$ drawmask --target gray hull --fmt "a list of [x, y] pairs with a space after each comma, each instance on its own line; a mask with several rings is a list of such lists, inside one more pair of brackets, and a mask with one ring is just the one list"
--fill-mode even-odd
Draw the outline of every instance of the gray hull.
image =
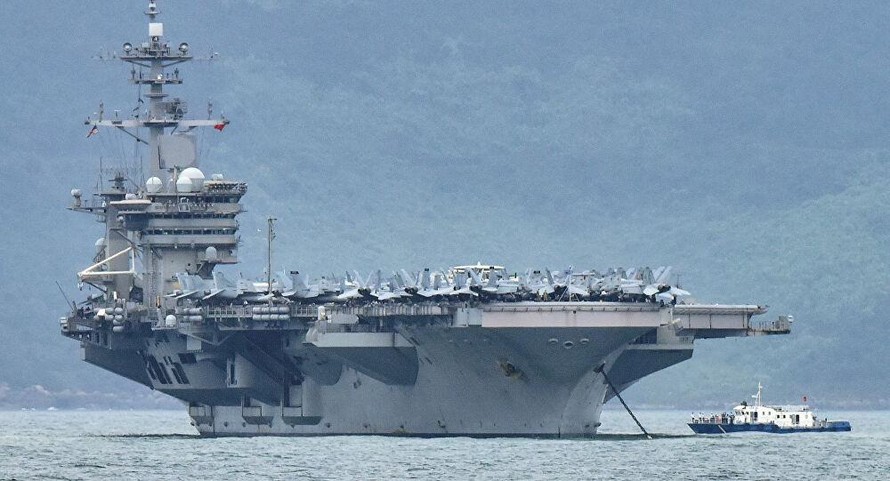
[[[595, 434], [606, 390], [602, 377], [594, 372], [590, 360], [602, 357], [593, 343], [567, 350], [560, 344], [539, 352], [554, 355], [549, 359], [533, 359], [522, 352], [537, 343], [544, 347], [553, 334], [539, 330], [514, 330], [510, 332], [417, 329], [410, 333], [418, 343], [417, 355], [420, 360], [414, 385], [388, 385], [345, 365], [338, 382], [330, 387], [309, 381], [294, 391], [300, 394], [301, 407], [290, 412], [319, 417], [318, 424], [288, 424], [282, 416], [283, 410], [279, 405], [261, 405], [269, 424], [245, 422], [241, 406], [217, 406], [213, 408], [213, 422], [196, 426], [204, 434], [387, 434], [432, 436], [455, 435], [494, 436], [510, 435], [575, 436]], [[591, 330], [576, 329], [561, 335], [578, 339], [598, 336]], [[603, 342], [615, 343], [615, 335], [602, 336]], [[504, 369], [508, 361], [515, 367]]]
[[[439, 315], [405, 315], [404, 309], [339, 312], [329, 305], [325, 320], [288, 325], [247, 322], [227, 330], [189, 325], [147, 331], [144, 338], [134, 334], [103, 345], [90, 336], [83, 339], [86, 360], [185, 401], [196, 429], [205, 436], [375, 434], [425, 436], [515, 436], [576, 437], [596, 434], [603, 403], [614, 395], [598, 368], [602, 368], [619, 392], [646, 375], [690, 358], [695, 337], [747, 336], [771, 332], [750, 323], [750, 316], [763, 310], [754, 306], [709, 306], [701, 312], [683, 314], [681, 308], [581, 302], [575, 303], [536, 303], [438, 308]], [[358, 326], [388, 326], [374, 332]]]

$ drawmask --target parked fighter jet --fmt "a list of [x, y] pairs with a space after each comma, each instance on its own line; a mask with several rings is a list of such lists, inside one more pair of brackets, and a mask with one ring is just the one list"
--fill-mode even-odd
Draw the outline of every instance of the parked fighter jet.
[[355, 272], [355, 278], [347, 271], [345, 277], [341, 280], [340, 289], [340, 293], [336, 295], [335, 300], [337, 302], [345, 302], [356, 299], [360, 299], [365, 296], [360, 291], [363, 287], [359, 274]]
[[284, 282], [285, 290], [280, 294], [289, 299], [304, 302], [325, 303], [338, 301], [337, 297], [342, 293], [339, 283], [335, 278], [332, 282], [329, 278], [323, 276], [315, 283], [310, 283], [305, 276], [298, 271], [290, 271], [289, 274], [290, 283]]
[[429, 268], [425, 268], [419, 275], [419, 289], [416, 294], [426, 299], [448, 295], [453, 289], [449, 284], [444, 274], [439, 271], [431, 272]]
[[379, 301], [385, 301], [398, 299], [405, 294], [403, 290], [399, 288], [398, 283], [393, 277], [385, 280], [382, 273], [379, 269], [369, 277], [361, 292], [367, 297], [373, 298]]
[[331, 276], [310, 281], [298, 271], [280, 271], [269, 281], [230, 280], [221, 272], [214, 272], [212, 280], [188, 273], [175, 274], [179, 286], [166, 297], [178, 299], [191, 299], [216, 302], [300, 302], [317, 303], [340, 302], [422, 302], [481, 298], [485, 302], [509, 302], [521, 300], [551, 300], [574, 301], [585, 300], [619, 302], [656, 302], [665, 304], [681, 302], [690, 293], [670, 283], [671, 267], [647, 268], [609, 268], [603, 275], [593, 269], [576, 273], [572, 266], [563, 270], [528, 270], [523, 277], [508, 274], [503, 266], [476, 264], [437, 270], [425, 269], [415, 274], [402, 269], [387, 277], [378, 269], [365, 279], [355, 271], [349, 272], [342, 278]]
[[287, 275], [282, 271], [275, 274], [283, 288], [281, 295], [284, 297], [294, 299], [310, 299], [318, 297], [318, 288], [312, 289], [306, 279], [301, 275], [299, 271], [290, 271]]
[[172, 293], [166, 295], [166, 297], [172, 297], [177, 299], [190, 298], [200, 299], [212, 290], [212, 281], [204, 279], [196, 275], [185, 273], [176, 273], [174, 276], [179, 284], [179, 289], [174, 290]]
[[572, 301], [585, 300], [591, 297], [590, 289], [585, 285], [579, 285], [576, 281], [573, 266], [569, 266], [569, 268], [562, 272], [554, 282], [554, 290], [558, 300]]
[[268, 283], [264, 282], [254, 282], [244, 279], [239, 279], [236, 281], [231, 281], [220, 271], [214, 271], [213, 278], [213, 287], [207, 295], [203, 297], [203, 300], [210, 300], [215, 298], [228, 300], [237, 299], [249, 302], [265, 302], [271, 300], [274, 296], [269, 288]]
[[505, 268], [501, 266], [485, 266], [478, 264], [474, 266], [458, 266], [451, 269], [454, 273], [468, 275], [472, 281], [472, 288], [474, 292], [490, 297], [505, 296], [517, 293], [520, 287], [520, 283], [518, 278], [509, 278]]

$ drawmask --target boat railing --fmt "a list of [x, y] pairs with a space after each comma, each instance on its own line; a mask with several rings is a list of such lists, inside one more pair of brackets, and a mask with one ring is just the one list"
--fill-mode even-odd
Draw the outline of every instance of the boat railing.
[[790, 332], [791, 328], [791, 324], [793, 321], [793, 317], [783, 315], [772, 321], [762, 321], [754, 323], [751, 323], [754, 330], [766, 334], [785, 334]]
[[341, 314], [372, 317], [403, 316], [443, 316], [450, 315], [451, 305], [445, 304], [371, 304], [359, 306], [341, 306], [329, 307], [327, 313], [330, 314]]
[[735, 416], [725, 413], [723, 414], [715, 414], [707, 415], [701, 414], [692, 416], [692, 422], [696, 424], [730, 424], [734, 423]]

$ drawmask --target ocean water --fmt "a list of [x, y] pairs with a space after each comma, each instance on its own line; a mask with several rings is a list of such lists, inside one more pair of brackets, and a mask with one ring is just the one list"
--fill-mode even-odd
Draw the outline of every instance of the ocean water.
[[686, 425], [689, 412], [639, 410], [636, 415], [655, 439], [645, 439], [625, 411], [606, 410], [602, 417], [601, 435], [594, 439], [573, 440], [437, 438], [429, 439], [364, 436], [295, 438], [277, 437], [202, 439], [195, 434], [184, 411], [0, 411], [0, 480], [58, 479], [63, 480], [281, 479], [332, 480], [372, 479], [501, 480], [653, 479], [664, 480], [697, 479], [793, 480], [832, 479], [890, 479], [890, 411], [818, 413], [853, 423], [852, 433], [693, 435]]

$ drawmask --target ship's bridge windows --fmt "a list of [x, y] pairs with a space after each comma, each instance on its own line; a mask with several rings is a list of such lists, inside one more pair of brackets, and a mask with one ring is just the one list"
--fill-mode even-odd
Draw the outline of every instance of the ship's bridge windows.
[[144, 231], [144, 235], [233, 235], [236, 233], [236, 229], [232, 228], [228, 228], [224, 229], [153, 229]]
[[230, 196], [211, 196], [205, 198], [205, 202], [216, 203], [227, 203], [231, 204], [238, 203], [239, 199], [238, 197]]
[[210, 212], [206, 213], [200, 212], [195, 212], [190, 212], [178, 213], [170, 214], [172, 213], [155, 214], [151, 217], [158, 219], [234, 219], [237, 214], [235, 213], [220, 213]]

